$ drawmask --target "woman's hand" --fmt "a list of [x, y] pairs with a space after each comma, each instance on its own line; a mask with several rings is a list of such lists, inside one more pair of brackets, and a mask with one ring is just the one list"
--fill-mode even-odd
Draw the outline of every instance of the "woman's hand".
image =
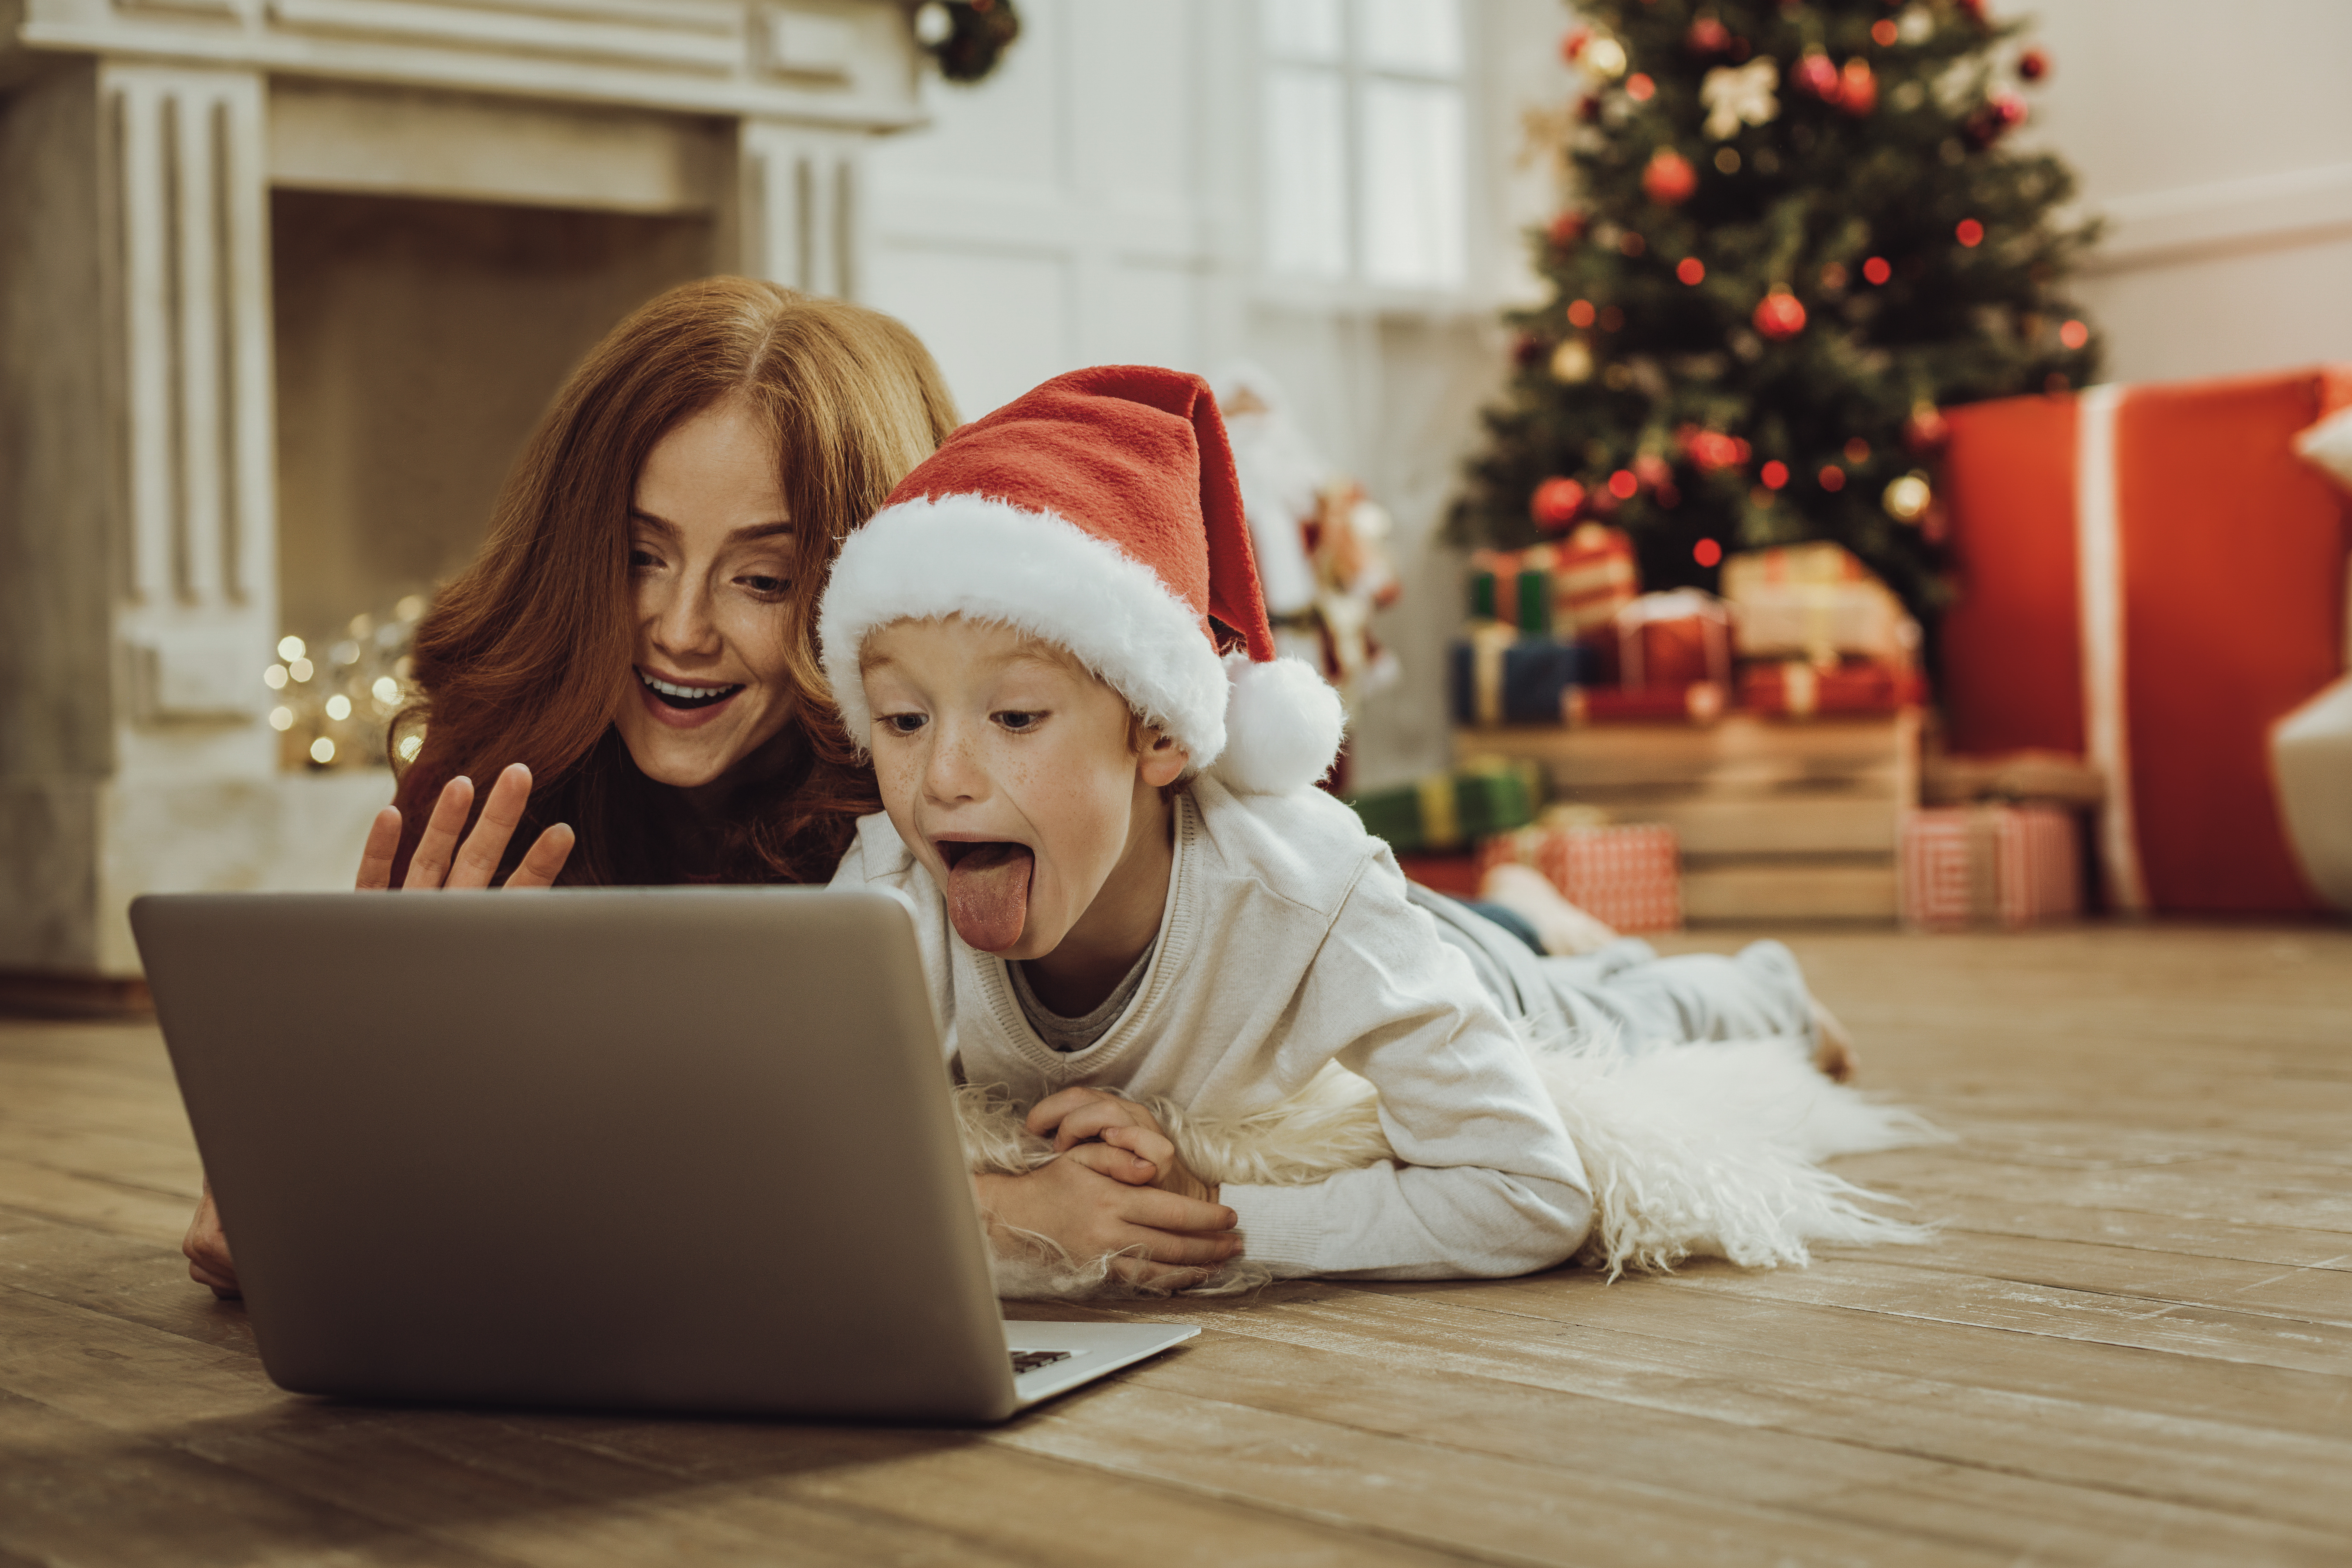
[[[1153, 1185], [1189, 1199], [1214, 1205], [1218, 1199], [1217, 1184], [1203, 1181], [1185, 1165], [1177, 1148], [1148, 1110], [1136, 1101], [1082, 1087], [1065, 1089], [1039, 1102], [1026, 1117], [1027, 1131], [1035, 1136], [1054, 1135], [1056, 1152], [1066, 1152], [1095, 1141], [1134, 1155], [1133, 1162], [1099, 1162], [1097, 1168], [1118, 1180]], [[1149, 1173], [1132, 1174], [1138, 1165]]]
[[1006, 1226], [1045, 1236], [1082, 1259], [1111, 1254], [1111, 1269], [1124, 1281], [1165, 1289], [1193, 1284], [1244, 1250], [1243, 1237], [1233, 1234], [1238, 1216], [1229, 1207], [1175, 1195], [1099, 1170], [1097, 1165], [1135, 1162], [1135, 1157], [1102, 1145], [1087, 1145], [1023, 1175], [983, 1174], [973, 1178], [978, 1199], [993, 1232]]
[[[404, 889], [489, 888], [509, 842], [520, 821], [533, 783], [529, 767], [518, 762], [503, 770], [493, 786], [473, 833], [458, 843], [473, 801], [474, 788], [469, 778], [460, 775], [446, 783], [435, 805], [401, 887]], [[511, 889], [551, 886], [572, 849], [576, 838], [569, 825], [558, 824], [543, 831], [504, 885]], [[388, 805], [377, 816], [369, 833], [356, 882], [359, 891], [389, 889], [403, 822], [397, 807]]]
[[191, 1278], [211, 1289], [217, 1297], [226, 1300], [240, 1299], [241, 1291], [228, 1246], [207, 1179], [205, 1183], [199, 1206], [183, 1242], [183, 1251], [189, 1260]]

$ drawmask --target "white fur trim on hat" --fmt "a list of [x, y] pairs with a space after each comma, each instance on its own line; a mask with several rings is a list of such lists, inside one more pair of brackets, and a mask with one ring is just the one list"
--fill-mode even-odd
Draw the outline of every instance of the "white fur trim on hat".
[[1223, 660], [1231, 688], [1226, 710], [1227, 748], [1214, 768], [1217, 777], [1238, 794], [1283, 795], [1314, 784], [1330, 768], [1344, 733], [1345, 711], [1339, 693], [1304, 660], [1286, 658], [1259, 664], [1236, 652]]
[[1065, 647], [1117, 689], [1147, 721], [1185, 747], [1194, 770], [1214, 763], [1226, 749], [1227, 675], [1196, 614], [1150, 567], [1057, 516], [974, 495], [908, 500], [886, 509], [845, 541], [834, 567], [820, 611], [819, 636], [824, 669], [851, 739], [864, 752], [872, 722], [858, 663], [868, 633], [897, 620], [960, 616], [1007, 625]]

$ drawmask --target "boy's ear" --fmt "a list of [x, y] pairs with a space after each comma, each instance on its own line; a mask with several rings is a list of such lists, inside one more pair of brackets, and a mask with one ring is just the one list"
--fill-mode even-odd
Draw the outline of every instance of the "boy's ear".
[[1139, 759], [1139, 774], [1141, 781], [1154, 788], [1166, 788], [1182, 776], [1190, 763], [1189, 752], [1172, 738], [1155, 729], [1145, 727], [1141, 732], [1142, 744]]

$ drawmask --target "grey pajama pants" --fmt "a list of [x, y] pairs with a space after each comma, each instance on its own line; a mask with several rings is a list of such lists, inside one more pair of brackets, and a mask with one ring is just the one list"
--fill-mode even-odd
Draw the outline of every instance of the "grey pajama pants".
[[1587, 1047], [1611, 1042], [1626, 1051], [1714, 1041], [1785, 1037], [1809, 1056], [1817, 1044], [1810, 994], [1795, 957], [1778, 941], [1754, 942], [1735, 955], [1699, 953], [1661, 958], [1641, 939], [1622, 939], [1594, 953], [1570, 957], [1538, 955], [1517, 937], [1458, 901], [1414, 885], [1408, 889], [1412, 901], [1433, 918], [1440, 938], [1465, 953], [1507, 1016], [1527, 1026], [1534, 1041], [1549, 1049]]

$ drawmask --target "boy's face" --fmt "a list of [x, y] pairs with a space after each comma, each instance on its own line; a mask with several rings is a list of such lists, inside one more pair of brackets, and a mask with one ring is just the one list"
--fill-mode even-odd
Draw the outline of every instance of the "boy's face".
[[1160, 788], [1180, 777], [1188, 759], [1181, 748], [1145, 729], [1139, 751], [1130, 747], [1129, 704], [1113, 689], [1055, 650], [1003, 626], [951, 618], [893, 623], [868, 635], [861, 672], [874, 720], [870, 743], [885, 806], [901, 838], [946, 891], [950, 919], [968, 943], [1008, 959], [1034, 959], [1053, 952], [1108, 889], [1164, 900], [1164, 890], [1123, 888], [1151, 858], [1137, 852], [1167, 831]]

